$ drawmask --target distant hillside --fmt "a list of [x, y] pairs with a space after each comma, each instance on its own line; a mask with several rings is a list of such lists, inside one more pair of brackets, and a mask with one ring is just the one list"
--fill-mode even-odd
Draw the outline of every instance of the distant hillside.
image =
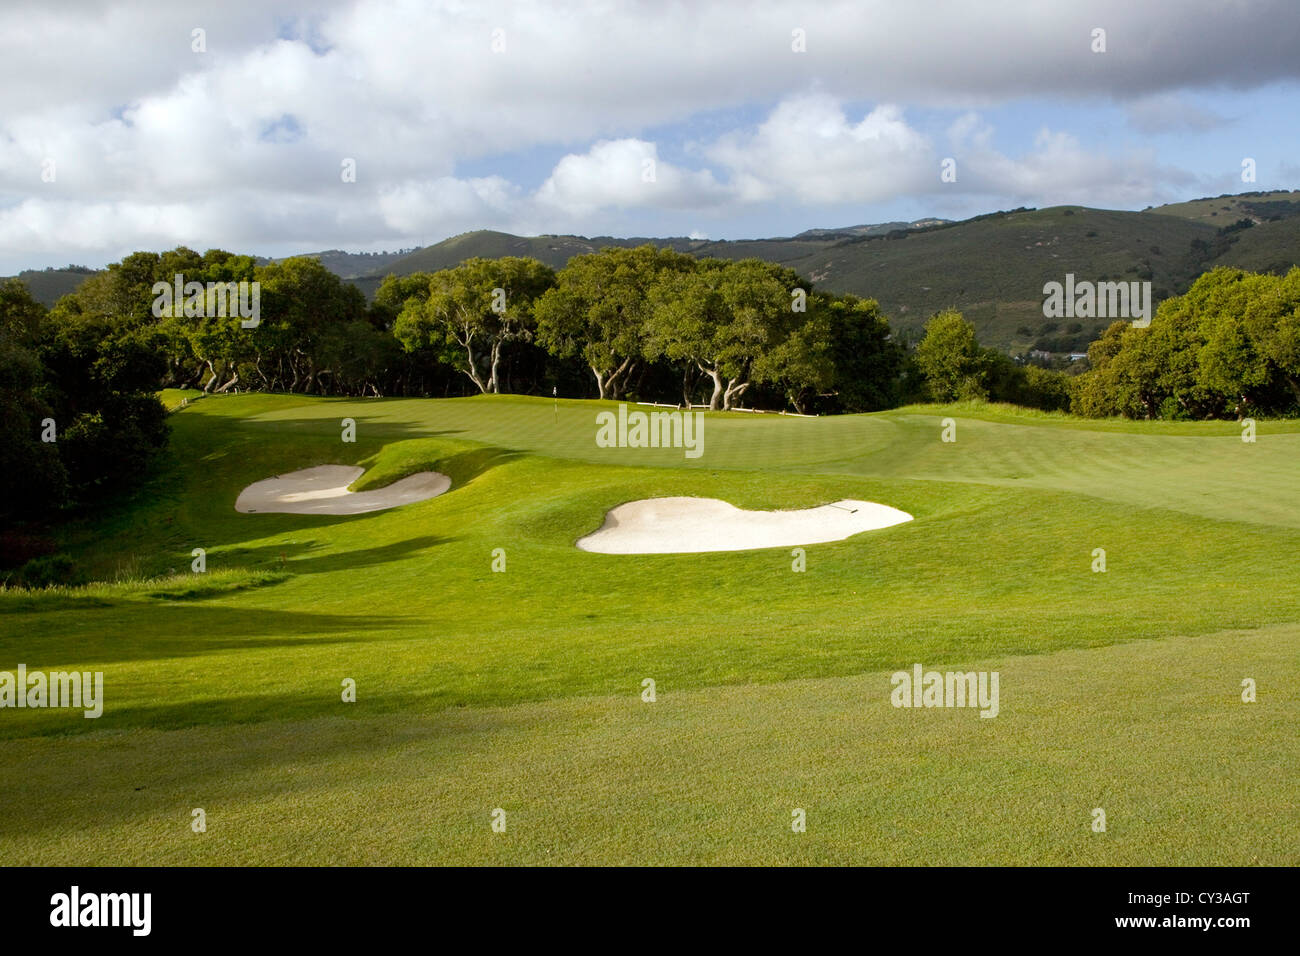
[[796, 269], [821, 288], [878, 298], [897, 329], [916, 336], [930, 315], [946, 307], [958, 307], [972, 320], [986, 346], [1021, 349], [1053, 345], [1052, 351], [1082, 350], [1109, 321], [1089, 319], [1059, 327], [1042, 316], [1042, 286], [1071, 272], [1082, 280], [1150, 280], [1154, 302], [1185, 290], [1197, 275], [1217, 264], [1281, 272], [1300, 261], [1300, 193], [1256, 193], [1238, 197], [1221, 197], [1134, 212], [1071, 206], [992, 213], [957, 222], [934, 220], [808, 231], [793, 237], [734, 241], [556, 236], [522, 237], [491, 231], [470, 232], [419, 250], [390, 264], [383, 272], [354, 281], [371, 296], [386, 273], [402, 274], [447, 268], [472, 256], [531, 255], [558, 269], [573, 256], [608, 246], [632, 246], [647, 242], [700, 256], [736, 259], [755, 256]]
[[[1150, 280], [1155, 301], [1185, 291], [1196, 276], [1217, 264], [1280, 273], [1300, 262], [1300, 192], [1254, 192], [1188, 201], [1134, 212], [1067, 206], [992, 213], [957, 222], [935, 219], [807, 230], [793, 237], [727, 241], [684, 238], [627, 238], [548, 235], [525, 237], [487, 230], [466, 233], [414, 251], [351, 253], [334, 250], [309, 254], [372, 297], [385, 275], [442, 270], [471, 257], [532, 256], [558, 269], [574, 256], [609, 246], [630, 247], [650, 243], [703, 257], [735, 259], [757, 257], [796, 269], [821, 288], [878, 298], [897, 330], [916, 336], [932, 313], [947, 307], [960, 308], [975, 325], [984, 345], [1020, 350], [1032, 347], [1057, 352], [1082, 350], [1108, 322], [1092, 319], [1058, 325], [1042, 317], [1042, 284], [1062, 280], [1068, 271], [1081, 280]], [[35, 297], [50, 306], [93, 271], [71, 267], [21, 273]]]
[[[412, 253], [416, 249], [406, 249], [390, 252], [362, 253], [350, 253], [335, 249], [321, 252], [296, 254], [295, 258], [299, 256], [318, 259], [327, 269], [344, 279], [355, 279], [374, 274], [386, 269], [393, 263]], [[283, 261], [286, 256], [274, 260], [260, 259], [258, 261]]]
[[1242, 218], [1251, 218], [1259, 222], [1276, 219], [1283, 219], [1300, 215], [1300, 191], [1275, 191], [1232, 194], [1161, 206], [1143, 210], [1208, 222], [1218, 227]]
[[[1063, 281], [1067, 272], [1091, 280], [1150, 280], [1155, 300], [1183, 291], [1206, 266], [1191, 248], [1195, 239], [1211, 245], [1216, 235], [1216, 227], [1161, 214], [1098, 210], [1072, 206], [1008, 212], [885, 238], [867, 237], [839, 242], [801, 259], [787, 262], [824, 288], [876, 297], [899, 329], [917, 334], [930, 314], [947, 307], [959, 307], [974, 324], [984, 344], [999, 347], [1026, 347], [1042, 332], [1042, 287], [1046, 281]], [[1089, 327], [1104, 327], [1108, 321], [1086, 321], [1078, 332], [1086, 343]]]
[[605, 247], [633, 247], [647, 243], [698, 254], [699, 249], [708, 245], [707, 241], [682, 238], [631, 238], [563, 236], [549, 235], [526, 237], [488, 230], [482, 230], [462, 234], [417, 250], [369, 276], [353, 280], [369, 297], [373, 296], [383, 278], [388, 274], [405, 275], [421, 271], [430, 272], [452, 267], [467, 259], [476, 257], [495, 258], [506, 256], [533, 257], [558, 270], [574, 256], [593, 252]]
[[930, 218], [911, 222], [893, 222], [826, 229], [808, 229], [796, 235], [796, 239], [833, 239], [869, 235], [884, 235], [893, 232], [946, 224], [952, 220]]
[[1283, 273], [1293, 266], [1300, 263], [1300, 217], [1280, 221], [1264, 222], [1237, 234], [1237, 241], [1214, 261], [1216, 265], [1226, 265], [1256, 271]]
[[60, 297], [73, 291], [89, 276], [98, 271], [80, 266], [70, 266], [60, 269], [49, 268], [44, 270], [24, 270], [14, 277], [2, 278], [16, 278], [24, 282], [33, 298], [48, 307], [52, 306]]

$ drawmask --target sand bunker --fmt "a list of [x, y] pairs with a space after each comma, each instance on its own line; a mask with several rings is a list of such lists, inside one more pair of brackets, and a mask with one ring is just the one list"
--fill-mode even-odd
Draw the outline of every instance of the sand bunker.
[[650, 554], [731, 551], [797, 546], [842, 540], [865, 531], [884, 528], [912, 520], [911, 514], [877, 503], [848, 499], [811, 509], [787, 511], [745, 511], [718, 499], [686, 497], [666, 497], [629, 502], [610, 509], [601, 528], [577, 541], [576, 546], [584, 551], [611, 554]]
[[235, 510], [245, 513], [284, 513], [330, 515], [353, 515], [383, 510], [435, 497], [447, 491], [452, 483], [445, 474], [429, 471], [413, 474], [382, 488], [361, 492], [349, 492], [348, 486], [365, 472], [363, 468], [352, 466], [324, 465], [285, 474], [251, 484], [242, 491], [235, 504]]

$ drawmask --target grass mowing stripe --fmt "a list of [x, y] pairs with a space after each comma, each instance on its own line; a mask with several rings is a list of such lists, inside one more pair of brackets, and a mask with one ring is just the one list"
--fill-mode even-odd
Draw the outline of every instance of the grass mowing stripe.
[[[1300, 660], [1300, 626], [1292, 625], [972, 663], [1001, 672], [1001, 714], [986, 721], [970, 710], [901, 710], [890, 707], [888, 674], [691, 691], [661, 681], [657, 703], [641, 703], [636, 682], [615, 696], [413, 715], [373, 715], [362, 699], [349, 716], [176, 731], [101, 732], [69, 739], [0, 741], [0, 854], [16, 864], [630, 864], [1295, 865], [1300, 863], [1300, 766], [1294, 742], [1300, 695], [1293, 677]], [[1258, 680], [1259, 702], [1242, 704], [1238, 679], [1249, 674]], [[190, 808], [207, 810], [208, 833], [190, 833]], [[488, 823], [494, 807], [507, 810], [507, 832], [494, 835]], [[807, 811], [807, 833], [790, 831], [792, 809]], [[1106, 810], [1107, 832], [1091, 832], [1092, 811]]]

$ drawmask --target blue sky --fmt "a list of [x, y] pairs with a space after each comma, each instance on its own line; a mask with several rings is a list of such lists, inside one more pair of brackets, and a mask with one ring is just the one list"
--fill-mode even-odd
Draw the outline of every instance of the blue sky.
[[[372, 251], [422, 244], [481, 227], [527, 234], [775, 236], [812, 228], [930, 217], [959, 218], [1003, 208], [1071, 203], [1130, 209], [1228, 192], [1300, 188], [1300, 5], [1282, 0], [1044, 3], [1036, 0], [790, 3], [762, 0], [715, 3], [419, 3], [409, 0], [149, 4], [87, 0], [58, 6], [20, 0], [0, 11], [0, 274], [73, 262], [100, 266], [138, 248], [215, 247], [274, 256], [333, 248]], [[955, 159], [956, 181], [940, 181], [940, 161]], [[1241, 162], [1255, 160], [1256, 182], [1241, 181]], [[61, 49], [60, 70], [48, 70], [45, 49]]]

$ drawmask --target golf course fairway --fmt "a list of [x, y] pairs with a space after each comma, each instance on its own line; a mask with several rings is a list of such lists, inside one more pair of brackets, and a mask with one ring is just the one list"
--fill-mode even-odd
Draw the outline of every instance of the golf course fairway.
[[[991, 405], [913, 406], [875, 414], [817, 418], [707, 413], [699, 458], [672, 448], [599, 448], [595, 417], [614, 403], [493, 396], [465, 399], [328, 399], [278, 395], [168, 393], [172, 442], [149, 480], [111, 508], [65, 530], [60, 546], [99, 584], [0, 594], [0, 670], [103, 672], [103, 716], [66, 709], [8, 709], [0, 726], [0, 852], [8, 864], [767, 864], [1298, 865], [1300, 857], [1300, 423], [1261, 421], [1251, 443], [1236, 424], [1092, 421]], [[716, 499], [746, 511], [808, 510], [844, 500], [888, 504], [914, 520], [803, 548], [608, 556], [574, 547], [624, 502], [679, 497]], [[449, 491], [366, 515], [239, 513], [240, 491], [269, 477], [329, 465], [365, 469], [348, 490], [364, 494], [424, 471], [447, 476]], [[972, 708], [893, 705], [891, 674], [928, 670], [998, 672], [1001, 698], [993, 720]]]

